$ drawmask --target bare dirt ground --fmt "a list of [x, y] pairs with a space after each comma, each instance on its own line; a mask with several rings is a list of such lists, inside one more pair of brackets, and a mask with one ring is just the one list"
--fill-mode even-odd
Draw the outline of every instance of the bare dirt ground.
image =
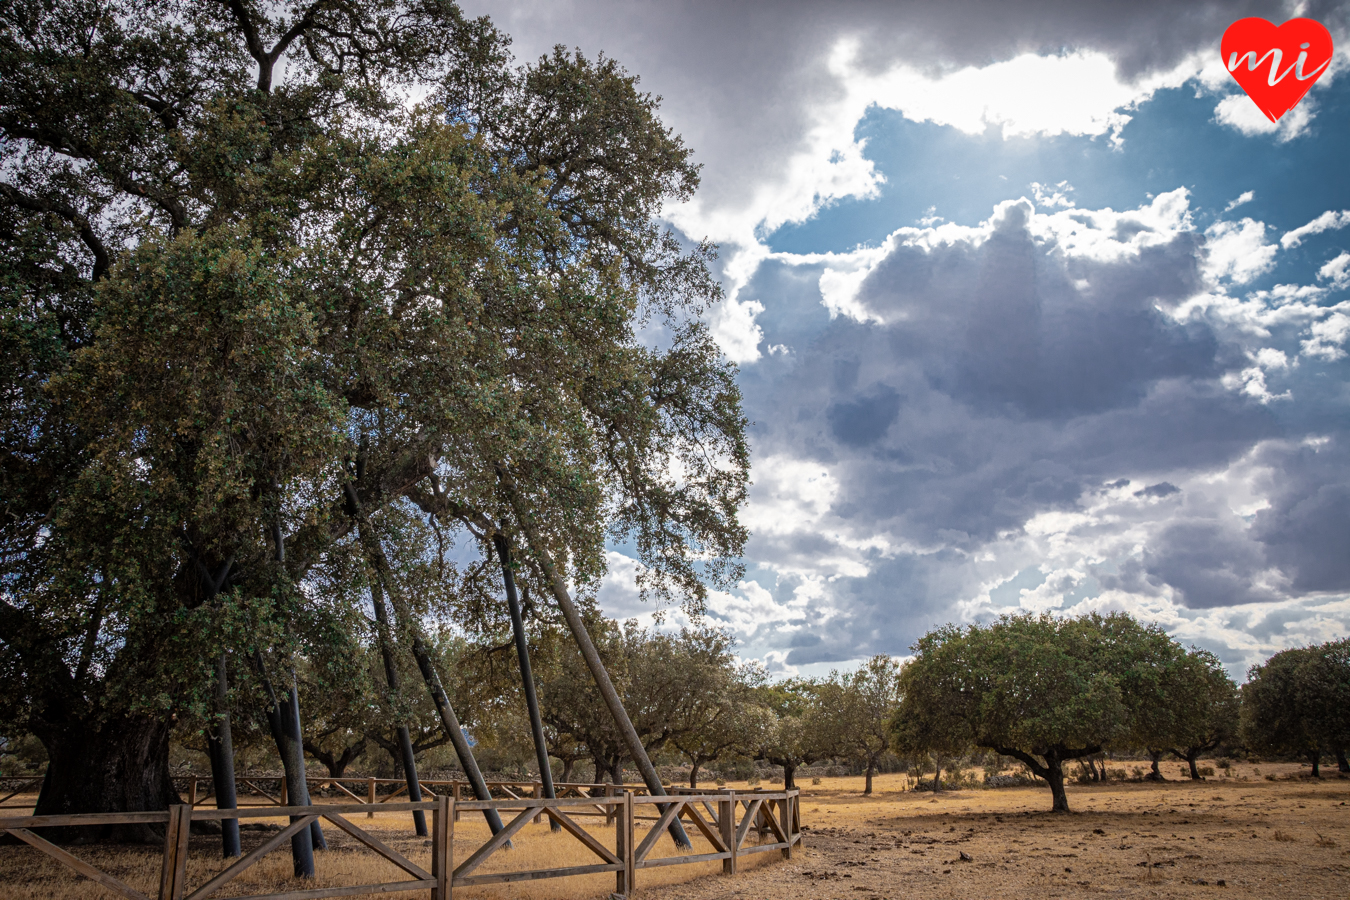
[[913, 900], [1070, 897], [1285, 898], [1347, 898], [1350, 887], [1350, 779], [1266, 781], [1264, 775], [1297, 775], [1299, 766], [1235, 766], [1236, 778], [1144, 784], [1075, 785], [1069, 789], [1070, 815], [1051, 814], [1049, 789], [1028, 787], [939, 793], [891, 793], [894, 777], [879, 778], [875, 797], [861, 798], [861, 779], [824, 779], [820, 786], [803, 786], [802, 820], [811, 826], [804, 841], [807, 848], [790, 861], [732, 879], [713, 878], [660, 891], [663, 900], [722, 900], [772, 897], [781, 900], [858, 900], [865, 897]]
[[[743, 871], [724, 878], [717, 863], [639, 871], [635, 900], [860, 900], [883, 897], [909, 900], [1083, 897], [1206, 897], [1279, 899], [1350, 898], [1350, 781], [1333, 773], [1319, 781], [1296, 777], [1300, 768], [1292, 765], [1240, 765], [1232, 776], [1194, 783], [1075, 785], [1070, 788], [1070, 815], [1050, 814], [1050, 792], [1043, 787], [931, 792], [900, 791], [904, 776], [880, 776], [873, 797], [862, 797], [862, 778], [826, 778], [821, 785], [801, 785], [805, 848], [786, 861], [775, 852], [742, 859]], [[6, 900], [93, 899], [105, 895], [99, 887], [68, 875], [24, 847], [0, 847], [0, 898]], [[456, 891], [465, 900], [587, 900], [607, 897], [614, 880], [607, 874]], [[579, 843], [530, 825], [502, 864], [509, 868], [583, 864]], [[320, 856], [321, 884], [360, 883], [377, 875], [367, 858], [330, 829], [334, 850]], [[135, 851], [89, 848], [78, 853], [153, 891], [159, 862]], [[405, 817], [382, 813], [373, 820], [352, 817], [418, 861], [425, 843], [409, 835]], [[235, 894], [290, 887], [287, 853], [273, 853]], [[456, 827], [456, 858], [463, 859], [488, 834], [482, 823], [468, 820]], [[218, 870], [211, 837], [193, 840], [193, 869]], [[590, 830], [607, 843], [612, 833], [598, 824]]]

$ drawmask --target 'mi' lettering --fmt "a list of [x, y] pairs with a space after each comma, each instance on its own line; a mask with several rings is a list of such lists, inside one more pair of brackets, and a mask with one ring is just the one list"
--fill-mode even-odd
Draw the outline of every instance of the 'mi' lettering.
[[[1277, 48], [1271, 49], [1258, 59], [1256, 51], [1249, 51], [1241, 55], [1247, 64], [1248, 71], [1254, 71], [1264, 63], [1267, 58], [1271, 59], [1270, 72], [1268, 78], [1268, 85], [1273, 87], [1281, 82], [1292, 70], [1297, 80], [1302, 81], [1314, 78], [1331, 62], [1330, 57], [1310, 73], [1304, 73], [1304, 66], [1307, 60], [1309, 43], [1305, 42], [1300, 45], [1301, 51], [1295, 64], [1277, 75], [1282, 58], [1282, 50]], [[1230, 73], [1237, 69], [1240, 64], [1238, 51], [1232, 51], [1227, 66]]]

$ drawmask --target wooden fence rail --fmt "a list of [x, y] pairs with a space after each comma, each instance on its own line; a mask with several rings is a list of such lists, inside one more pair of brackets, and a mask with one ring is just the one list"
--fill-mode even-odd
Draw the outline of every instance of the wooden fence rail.
[[4, 781], [12, 784], [17, 782], [20, 786], [12, 791], [0, 797], [0, 809], [7, 808], [29, 808], [30, 804], [7, 804], [9, 800], [21, 794], [27, 793], [35, 788], [39, 788], [44, 780], [42, 776], [26, 778], [5, 778]]
[[[427, 871], [344, 817], [369, 810], [366, 801], [322, 805], [250, 807], [235, 810], [197, 809], [187, 804], [172, 806], [169, 811], [0, 818], [0, 834], [8, 833], [128, 900], [151, 900], [146, 895], [34, 833], [33, 829], [87, 825], [162, 824], [165, 829], [158, 900], [207, 900], [316, 819], [325, 819], [404, 872], [409, 879], [377, 884], [312, 888], [250, 896], [245, 900], [315, 900], [319, 898], [429, 890], [432, 900], [451, 900], [454, 888], [609, 872], [615, 872], [617, 892], [626, 896], [634, 890], [638, 869], [721, 860], [724, 874], [735, 873], [739, 856], [776, 850], [789, 859], [801, 840], [797, 791], [682, 791], [666, 797], [643, 795], [627, 789], [599, 797], [517, 797], [487, 801], [457, 801], [447, 791], [427, 802], [391, 802], [384, 808], [392, 812], [422, 810], [432, 813], [431, 869]], [[292, 823], [193, 889], [187, 873], [191, 822], [290, 816]], [[476, 873], [530, 822], [545, 817], [554, 822], [598, 858], [589, 865]], [[457, 813], [490, 809], [512, 815], [507, 825], [455, 865], [454, 828]], [[652, 855], [660, 843], [669, 842], [668, 825], [682, 817], [712, 846], [711, 852], [666, 856]], [[598, 810], [615, 826], [613, 849], [576, 823], [575, 818]], [[641, 818], [655, 822], [639, 842], [635, 824]], [[773, 840], [746, 845], [752, 830]]]

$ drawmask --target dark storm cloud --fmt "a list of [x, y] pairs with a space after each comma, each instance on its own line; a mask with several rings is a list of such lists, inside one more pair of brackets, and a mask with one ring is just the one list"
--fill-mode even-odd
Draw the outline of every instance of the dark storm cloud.
[[1220, 521], [1207, 519], [1199, 521], [1181, 521], [1168, 525], [1144, 551], [1143, 564], [1151, 582], [1157, 585], [1167, 584], [1179, 592], [1181, 601], [1192, 609], [1230, 606], [1259, 602], [1272, 602], [1282, 599], [1279, 593], [1260, 581], [1266, 569], [1264, 551], [1247, 534]]
[[901, 397], [891, 386], [880, 384], [858, 395], [856, 400], [836, 402], [829, 407], [827, 415], [833, 434], [840, 442], [853, 447], [861, 447], [873, 443], [882, 437], [897, 418], [901, 407]]
[[1271, 560], [1291, 576], [1291, 587], [1298, 592], [1342, 592], [1350, 590], [1350, 482], [1350, 441], [1343, 428], [1334, 438], [1291, 446], [1285, 445], [1268, 447], [1261, 458], [1271, 469], [1271, 506], [1257, 512], [1254, 533], [1263, 543]]
[[[716, 205], [745, 201], [764, 173], [799, 147], [811, 125], [813, 108], [837, 98], [840, 87], [826, 65], [828, 55], [841, 38], [859, 43], [859, 63], [876, 72], [901, 63], [935, 72], [1005, 60], [1024, 52], [1056, 53], [1081, 49], [1108, 52], [1126, 79], [1169, 68], [1197, 49], [1215, 46], [1226, 25], [1243, 16], [1258, 15], [1282, 22], [1294, 4], [1252, 1], [1177, 3], [1172, 0], [1017, 2], [864, 2], [687, 0], [683, 2], [635, 4], [618, 0], [468, 0], [462, 5], [471, 14], [487, 14], [513, 37], [519, 59], [530, 61], [557, 44], [612, 56], [642, 78], [642, 87], [664, 97], [663, 117], [696, 151], [698, 159], [708, 163], [701, 198]], [[1344, 16], [1342, 4], [1318, 4], [1320, 18], [1339, 37]]]
[[885, 319], [904, 318], [894, 331], [908, 352], [925, 358], [925, 370], [940, 390], [967, 404], [985, 410], [1010, 408], [1035, 418], [1066, 418], [1137, 402], [1152, 382], [1169, 377], [1200, 377], [1215, 373], [1216, 345], [1212, 335], [1175, 324], [1158, 308], [1196, 293], [1201, 284], [1197, 236], [1181, 232], [1162, 246], [1146, 247], [1125, 262], [1049, 259], [1028, 230], [1029, 204], [1007, 204], [992, 236], [978, 248], [964, 242], [931, 250], [902, 246], [870, 275], [862, 287], [861, 300]]

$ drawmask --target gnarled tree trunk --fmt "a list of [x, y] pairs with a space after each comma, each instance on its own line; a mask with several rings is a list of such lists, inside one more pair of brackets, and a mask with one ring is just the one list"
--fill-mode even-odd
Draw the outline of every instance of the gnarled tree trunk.
[[[33, 815], [46, 815], [163, 810], [182, 801], [171, 781], [168, 761], [170, 724], [167, 720], [139, 715], [105, 719], [97, 727], [75, 718], [62, 725], [34, 729], [50, 760]], [[51, 840], [74, 843], [105, 841], [158, 844], [163, 842], [163, 826], [130, 824], [113, 826], [45, 829], [40, 833]]]

